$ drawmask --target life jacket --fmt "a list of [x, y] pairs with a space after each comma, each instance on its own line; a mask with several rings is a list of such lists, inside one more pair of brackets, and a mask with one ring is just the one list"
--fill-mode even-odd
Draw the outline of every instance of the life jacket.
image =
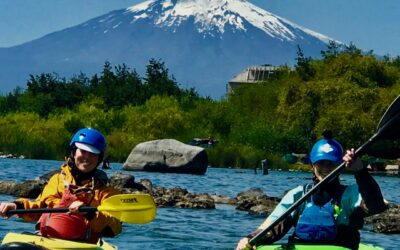
[[[57, 213], [44, 213], [40, 219], [40, 231], [43, 236], [52, 237], [70, 240], [91, 241], [92, 234], [85, 215], [81, 214]], [[81, 187], [69, 184], [64, 178], [64, 190], [60, 202], [54, 207], [67, 208], [75, 201], [79, 200], [88, 205], [93, 197], [91, 194], [93, 188]]]
[[[336, 238], [337, 234], [337, 230], [336, 219], [340, 212], [340, 206], [339, 206], [343, 192], [344, 192], [345, 186], [339, 185], [338, 190], [334, 196], [327, 202], [323, 206], [316, 205], [312, 197], [306, 202], [303, 210], [298, 219], [295, 230], [295, 238], [301, 241], [308, 242], [332, 242]], [[313, 186], [309, 184], [304, 186], [304, 194]]]

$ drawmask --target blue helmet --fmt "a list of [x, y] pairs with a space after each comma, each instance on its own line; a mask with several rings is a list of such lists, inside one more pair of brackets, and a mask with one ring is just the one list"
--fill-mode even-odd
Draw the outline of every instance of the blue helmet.
[[313, 147], [310, 154], [311, 163], [314, 164], [317, 162], [321, 160], [328, 160], [332, 161], [336, 165], [338, 165], [342, 163], [343, 151], [341, 144], [337, 141], [333, 139], [328, 139], [324, 138], [316, 142]]
[[95, 154], [102, 154], [104, 155], [106, 148], [106, 142], [105, 138], [100, 132], [95, 129], [89, 128], [83, 128], [76, 132], [72, 139], [71, 138], [70, 147], [74, 145], [78, 148], [82, 149], [86, 151], [91, 152]]

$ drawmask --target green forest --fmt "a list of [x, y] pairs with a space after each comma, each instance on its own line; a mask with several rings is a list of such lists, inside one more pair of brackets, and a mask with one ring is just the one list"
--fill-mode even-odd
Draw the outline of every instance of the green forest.
[[374, 55], [372, 51], [365, 53], [352, 44], [345, 46], [331, 41], [319, 59], [307, 57], [299, 47], [295, 57], [296, 61], [294, 66], [283, 65], [267, 80], [235, 89], [232, 93], [219, 100], [201, 96], [193, 89], [182, 89], [162, 60], [151, 59], [146, 67], [145, 76], [140, 76], [135, 70], [123, 65], [112, 66], [110, 62], [105, 62], [101, 73], [90, 76], [80, 73], [70, 79], [51, 73], [30, 76], [25, 89], [17, 88], [12, 92], [0, 97], [0, 150], [3, 154], [10, 153], [36, 159], [51, 159], [62, 160], [67, 153], [69, 141], [75, 131], [83, 127], [93, 127], [104, 133], [108, 143], [107, 154], [112, 161], [124, 162], [131, 151], [138, 143], [156, 139], [173, 138], [186, 143], [195, 138], [212, 138], [219, 141], [215, 146], [208, 149], [209, 165], [217, 167], [252, 168], [259, 166], [261, 159], [267, 159], [274, 168], [287, 168], [287, 164], [282, 158], [285, 154], [292, 153], [306, 154], [325, 129], [333, 131], [335, 137], [346, 148], [361, 146], [375, 131], [378, 123], [385, 110], [400, 92], [400, 57], [385, 56], [381, 58]]

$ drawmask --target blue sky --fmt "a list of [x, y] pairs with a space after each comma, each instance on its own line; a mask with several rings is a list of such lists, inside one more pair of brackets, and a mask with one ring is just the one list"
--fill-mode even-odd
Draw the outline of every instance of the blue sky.
[[[345, 43], [353, 42], [358, 47], [366, 51], [373, 50], [376, 54], [396, 56], [400, 55], [400, 0], [337, 0], [333, 1], [317, 0], [248, 0], [254, 4], [297, 24], [328, 36]], [[127, 7], [143, 1], [141, 0], [0, 0], [0, 47], [8, 47], [38, 38], [49, 33], [79, 24], [89, 19], [106, 13], [110, 11]]]

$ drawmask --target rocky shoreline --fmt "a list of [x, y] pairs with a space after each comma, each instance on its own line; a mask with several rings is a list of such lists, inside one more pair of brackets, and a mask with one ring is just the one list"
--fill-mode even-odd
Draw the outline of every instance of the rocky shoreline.
[[[279, 202], [280, 198], [267, 196], [261, 189], [255, 188], [238, 193], [235, 197], [230, 197], [207, 193], [201, 194], [192, 193], [185, 189], [180, 187], [169, 188], [154, 186], [151, 181], [147, 179], [143, 179], [136, 182], [134, 176], [121, 173], [115, 173], [110, 176], [110, 184], [116, 188], [122, 193], [148, 193], [152, 195], [158, 207], [192, 208], [207, 209], [215, 209], [217, 204], [228, 204], [234, 206], [237, 210], [248, 211], [249, 214], [267, 216]], [[400, 234], [400, 204], [389, 204], [389, 208], [383, 213], [366, 218], [365, 222], [373, 232], [389, 234]], [[12, 181], [0, 181], [0, 194], [12, 195], [16, 197], [24, 197], [33, 199], [37, 197], [53, 172], [32, 180], [29, 180], [19, 183]]]

